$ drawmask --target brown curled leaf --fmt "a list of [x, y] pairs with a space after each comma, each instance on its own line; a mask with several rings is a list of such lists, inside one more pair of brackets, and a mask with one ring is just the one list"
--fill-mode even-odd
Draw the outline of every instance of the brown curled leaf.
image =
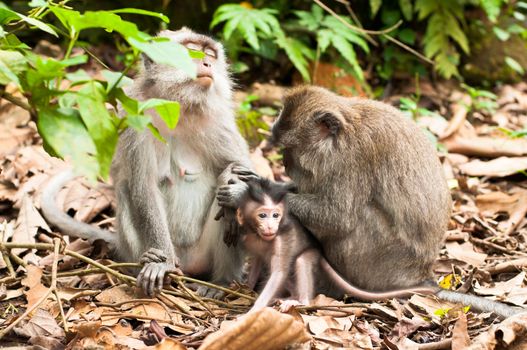
[[243, 316], [236, 321], [224, 328], [206, 337], [199, 350], [267, 350], [280, 349], [284, 348], [288, 345], [298, 343], [302, 343], [311, 340], [303, 324], [289, 315], [281, 313], [271, 308], [265, 308], [263, 309]]
[[515, 315], [494, 326], [488, 331], [475, 338], [470, 346], [464, 349], [467, 350], [512, 350], [527, 349], [527, 312]]

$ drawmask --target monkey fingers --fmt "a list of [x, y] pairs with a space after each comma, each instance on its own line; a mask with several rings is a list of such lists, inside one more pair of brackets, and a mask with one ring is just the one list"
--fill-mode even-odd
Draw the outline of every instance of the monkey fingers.
[[167, 263], [149, 263], [145, 264], [137, 278], [137, 283], [139, 287], [141, 287], [144, 293], [149, 296], [153, 296], [162, 289], [165, 277], [165, 273], [170, 269]]
[[232, 173], [238, 175], [239, 179], [245, 182], [252, 180], [256, 180], [260, 178], [260, 176], [255, 173], [251, 170], [241, 165], [237, 165], [232, 168]]
[[196, 291], [196, 292], [199, 296], [214, 299], [222, 299], [225, 294], [224, 292], [219, 290], [215, 288], [211, 288], [204, 286], [199, 286]]
[[290, 310], [296, 306], [300, 306], [303, 305], [300, 301], [292, 299], [288, 299], [290, 300], [281, 300], [280, 303], [279, 308], [280, 312], [284, 313], [288, 313]]
[[140, 263], [144, 264], [151, 263], [157, 263], [166, 262], [168, 259], [166, 255], [162, 250], [154, 248], [151, 248], [143, 254], [140, 259]]
[[236, 209], [239, 205], [240, 201], [246, 192], [248, 188], [247, 184], [243, 182], [239, 182], [233, 184], [220, 186], [218, 190], [217, 195], [218, 204], [223, 207], [232, 208]]

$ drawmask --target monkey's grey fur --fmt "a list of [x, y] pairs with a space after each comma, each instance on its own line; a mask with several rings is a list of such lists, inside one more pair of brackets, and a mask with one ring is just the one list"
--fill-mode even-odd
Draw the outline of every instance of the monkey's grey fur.
[[[438, 253], [451, 212], [451, 198], [441, 166], [431, 143], [417, 126], [396, 109], [381, 102], [358, 98], [344, 98], [322, 88], [305, 86], [293, 89], [284, 97], [284, 107], [272, 130], [273, 140], [283, 147], [284, 162], [287, 173], [298, 187], [298, 194], [290, 194], [288, 202], [290, 211], [318, 240], [329, 263], [350, 283], [367, 291], [384, 291], [419, 286], [432, 278], [432, 265]], [[470, 304], [482, 311], [493, 311], [504, 317], [522, 310], [481, 298], [448, 291], [438, 291], [437, 295], [445, 300]], [[235, 205], [243, 191], [243, 185], [223, 186], [218, 195], [221, 205]]]
[[[223, 222], [213, 220], [218, 207], [214, 199], [216, 187], [220, 184], [226, 184], [232, 175], [230, 171], [224, 171], [230, 163], [235, 162], [250, 167], [247, 145], [237, 130], [234, 118], [232, 99], [232, 84], [230, 80], [222, 45], [208, 37], [184, 28], [178, 31], [164, 31], [159, 34], [177, 43], [195, 42], [216, 50], [217, 57], [212, 62], [213, 84], [207, 89], [199, 85], [184, 72], [175, 68], [157, 64], [145, 59], [143, 72], [135, 80], [128, 93], [139, 100], [151, 98], [162, 98], [181, 102], [180, 121], [174, 130], [169, 130], [156, 113], [152, 114], [153, 123], [166, 140], [166, 144], [155, 138], [149, 130], [140, 133], [130, 128], [121, 135], [112, 165], [111, 173], [117, 197], [117, 236], [83, 223], [77, 222], [59, 210], [55, 203], [56, 193], [72, 174], [63, 174], [54, 179], [43, 194], [42, 210], [47, 220], [69, 235], [90, 239], [103, 239], [115, 247], [118, 258], [125, 261], [147, 261], [138, 278], [138, 282], [150, 295], [161, 286], [165, 272], [179, 264], [184, 273], [211, 279], [215, 283], [225, 284], [241, 277], [242, 257], [239, 249], [226, 246], [223, 242]], [[215, 292], [202, 289], [200, 293], [215, 297]]]

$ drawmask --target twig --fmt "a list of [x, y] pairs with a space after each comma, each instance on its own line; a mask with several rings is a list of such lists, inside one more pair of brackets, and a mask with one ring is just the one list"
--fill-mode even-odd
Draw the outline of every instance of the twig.
[[486, 271], [493, 275], [505, 272], [513, 272], [520, 271], [522, 268], [527, 267], [527, 258], [518, 258], [520, 259], [516, 259], [501, 263], [498, 264], [494, 266], [488, 267], [484, 270]]
[[117, 312], [113, 313], [112, 312], [108, 313], [105, 313], [101, 314], [101, 317], [115, 316], [121, 318], [143, 319], [150, 320], [154, 320], [160, 322], [171, 324], [175, 325], [179, 327], [191, 330], [194, 330], [195, 327], [180, 323], [173, 322], [172, 320], [162, 319], [155, 317], [149, 316], [130, 313], [123, 313]]
[[506, 248], [491, 242], [490, 242], [480, 239], [470, 236], [469, 241], [478, 245], [482, 245], [504, 253], [510, 255], [515, 254], [515, 252], [508, 251], [510, 250]]
[[347, 303], [349, 304], [332, 305], [330, 304], [326, 305], [322, 305], [300, 306], [294, 308], [298, 311], [305, 311], [324, 310], [331, 310], [347, 308], [353, 307], [358, 308], [367, 308], [372, 305], [364, 303]]
[[180, 279], [176, 280], [176, 281], [179, 287], [193, 300], [198, 303], [205, 308], [205, 309], [210, 315], [214, 317], [216, 316], [213, 312], [203, 300], [199, 298], [196, 294], [186, 287], [184, 283]]
[[[56, 288], [58, 261], [60, 245], [60, 239], [55, 239], [53, 244], [52, 244], [54, 252], [52, 267], [52, 277], [51, 284], [46, 294], [41, 297], [37, 302], [30, 307], [19, 317], [15, 320], [8, 326], [0, 332], [0, 340], [7, 334], [23, 320], [30, 314], [35, 310], [40, 307], [42, 303], [44, 303], [55, 290]], [[2, 243], [2, 249], [6, 248], [9, 243]]]
[[[350, 2], [349, 0], [334, 0], [344, 5], [355, 23], [361, 28], [363, 28], [363, 26], [358, 17], [351, 7]], [[378, 44], [370, 35], [366, 34], [365, 33], [365, 38], [373, 45], [377, 47], [379, 45]]]
[[399, 27], [402, 22], [401, 20], [391, 27], [380, 31], [366, 30], [362, 28], [352, 25], [346, 21], [336, 13], [323, 3], [319, 0], [312, 0], [325, 10], [345, 25], [352, 30], [364, 34], [369, 34], [380, 35], [399, 46], [406, 50], [410, 52], [422, 60], [432, 65], [436, 65], [434, 61], [428, 58], [407, 45], [387, 34], [388, 33]]
[[173, 278], [174, 280], [178, 280], [178, 279], [192, 283], [195, 283], [200, 284], [207, 287], [217, 289], [229, 294], [235, 295], [255, 302], [256, 298], [250, 296], [233, 290], [231, 289], [208, 282], [203, 281], [189, 277], [185, 276], [181, 276], [173, 274], [169, 274], [169, 277]]
[[53, 292], [57, 300], [63, 325], [65, 332], [68, 332], [67, 320], [66, 319], [62, 302], [60, 299], [60, 297], [56, 288], [55, 288]]

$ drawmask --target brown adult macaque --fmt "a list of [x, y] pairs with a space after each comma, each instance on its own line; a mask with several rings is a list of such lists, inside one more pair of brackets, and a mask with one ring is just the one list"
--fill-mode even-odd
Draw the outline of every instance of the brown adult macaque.
[[[237, 223], [241, 226], [241, 241], [243, 246], [253, 257], [248, 279], [248, 286], [254, 289], [264, 270], [269, 276], [261, 293], [250, 312], [260, 309], [266, 306], [283, 291], [287, 291], [291, 300], [306, 305], [314, 298], [315, 294], [326, 291], [328, 284], [332, 284], [334, 289], [351, 296], [363, 300], [376, 300], [407, 296], [414, 293], [426, 293], [430, 294], [435, 292], [434, 287], [425, 287], [387, 292], [371, 293], [355, 287], [346, 282], [330, 265], [321, 253], [319, 245], [315, 238], [306, 231], [295, 218], [288, 213], [287, 206], [287, 194], [295, 186], [291, 183], [285, 184], [273, 183], [267, 179], [259, 178], [248, 182], [248, 189], [240, 201], [240, 205], [236, 212]], [[285, 303], [289, 306], [294, 303]]]
[[[235, 123], [232, 96], [232, 86], [222, 45], [211, 38], [184, 28], [177, 31], [162, 31], [159, 35], [193, 50], [199, 50], [205, 54], [204, 58], [194, 60], [197, 67], [197, 78], [193, 79], [184, 72], [174, 67], [156, 64], [145, 56], [142, 71], [127, 93], [139, 100], [158, 98], [179, 101], [181, 108], [179, 123], [175, 129], [169, 129], [157, 114], [152, 113], [152, 122], [167, 142], [160, 142], [148, 129], [141, 133], [129, 127], [120, 137], [111, 172], [117, 199], [117, 235], [74, 220], [57, 208], [55, 201], [56, 193], [73, 176], [71, 172], [62, 173], [53, 179], [43, 193], [42, 210], [47, 220], [66, 234], [91, 240], [101, 239], [106, 241], [115, 249], [118, 259], [126, 261], [141, 261], [144, 265], [138, 276], [138, 283], [149, 296], [162, 288], [165, 273], [178, 267], [186, 274], [211, 280], [215, 283], [225, 285], [241, 277], [243, 258], [239, 248], [226, 246], [222, 241], [225, 220], [215, 221], [213, 214], [219, 210], [214, 196], [217, 186], [235, 180], [226, 168], [234, 162], [250, 167], [248, 148]], [[219, 296], [215, 289], [199, 288], [198, 293], [211, 297]]]
[[[396, 109], [384, 103], [360, 98], [344, 98], [320, 87], [303, 86], [292, 89], [285, 95], [282, 112], [272, 128], [272, 140], [282, 147], [286, 173], [297, 186], [299, 192], [288, 195], [288, 207], [293, 216], [317, 239], [327, 260], [345, 280], [363, 290], [382, 292], [423, 286], [433, 278], [432, 265], [438, 253], [451, 211], [451, 198], [441, 166], [433, 146], [418, 126]], [[476, 310], [494, 312], [503, 318], [525, 310], [475, 296], [436, 288], [436, 295], [443, 300], [470, 305]], [[218, 195], [220, 205], [234, 208], [247, 188], [247, 184], [237, 183], [220, 187]], [[249, 170], [233, 167], [234, 173], [247, 178], [254, 177]]]

